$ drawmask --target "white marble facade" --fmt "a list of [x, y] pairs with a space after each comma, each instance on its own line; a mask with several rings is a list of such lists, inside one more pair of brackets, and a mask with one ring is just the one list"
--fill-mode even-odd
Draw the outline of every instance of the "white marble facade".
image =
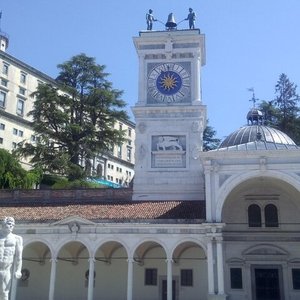
[[[13, 214], [16, 219], [16, 232], [24, 238], [23, 266], [24, 279], [14, 284], [12, 300], [61, 300], [92, 299], [119, 300], [184, 300], [226, 299], [231, 300], [296, 300], [300, 298], [300, 152], [298, 146], [280, 141], [266, 142], [262, 137], [232, 146], [226, 145], [215, 151], [202, 152], [202, 136], [206, 120], [206, 108], [202, 103], [200, 91], [200, 66], [205, 64], [204, 36], [197, 30], [182, 31], [143, 32], [134, 40], [140, 62], [139, 68], [139, 98], [133, 110], [136, 120], [136, 159], [133, 200], [124, 201], [124, 191], [111, 190], [104, 196], [94, 194], [93, 205], [88, 202], [93, 197], [85, 191], [76, 192], [74, 203], [62, 199], [52, 191], [44, 193], [43, 199], [28, 200], [39, 192], [19, 192], [10, 197], [0, 195], [1, 214]], [[176, 87], [173, 94], [164, 91], [154, 80], [166, 80], [185, 85], [183, 91]], [[121, 200], [121, 204], [113, 201], [117, 194]], [[141, 205], [144, 209], [137, 213], [137, 205]]]
[[[185, 31], [141, 32], [139, 37], [133, 38], [139, 59], [139, 99], [133, 108], [136, 124], [136, 154], [134, 194], [133, 200], [195, 200], [204, 199], [204, 181], [197, 175], [202, 171], [198, 153], [202, 150], [202, 137], [206, 122], [206, 108], [202, 103], [200, 88], [200, 67], [205, 64], [205, 54], [204, 35], [197, 30]], [[162, 88], [165, 83], [167, 88]], [[155, 193], [152, 189], [155, 185]]]

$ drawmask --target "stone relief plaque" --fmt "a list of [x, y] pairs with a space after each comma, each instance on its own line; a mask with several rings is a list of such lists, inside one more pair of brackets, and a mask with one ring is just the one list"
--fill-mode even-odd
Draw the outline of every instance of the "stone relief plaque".
[[186, 168], [186, 136], [182, 135], [157, 135], [152, 137], [151, 144], [151, 168]]

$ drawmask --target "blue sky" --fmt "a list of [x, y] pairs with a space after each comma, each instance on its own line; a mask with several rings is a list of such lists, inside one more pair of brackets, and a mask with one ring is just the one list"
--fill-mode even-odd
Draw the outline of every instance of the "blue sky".
[[[96, 58], [97, 63], [106, 65], [106, 71], [111, 74], [109, 80], [113, 82], [114, 87], [124, 91], [123, 99], [128, 103], [128, 111], [137, 101], [138, 60], [132, 40], [140, 31], [146, 29], [145, 14], [149, 8], [153, 9], [155, 17], [165, 23], [170, 12], [174, 14], [177, 23], [187, 17], [189, 7], [193, 8], [197, 15], [196, 25], [206, 36], [206, 64], [202, 71], [202, 94], [203, 104], [207, 105], [209, 122], [217, 132], [217, 136], [222, 139], [233, 131], [246, 124], [246, 115], [252, 104], [249, 100], [252, 96], [248, 89], [254, 87], [257, 99], [270, 100], [274, 98], [274, 87], [281, 73], [286, 73], [292, 82], [299, 84], [300, 74], [300, 0], [192, 0], [188, 1], [178, 0], [169, 1], [155, 0], [150, 1], [140, 0], [25, 0], [1, 0], [0, 7], [2, 11], [1, 29], [10, 35], [8, 53], [53, 77], [57, 75], [57, 65], [80, 53], [85, 53]], [[178, 29], [185, 29], [189, 25], [186, 21], [179, 24]], [[156, 21], [154, 29], [163, 30], [164, 26]]]

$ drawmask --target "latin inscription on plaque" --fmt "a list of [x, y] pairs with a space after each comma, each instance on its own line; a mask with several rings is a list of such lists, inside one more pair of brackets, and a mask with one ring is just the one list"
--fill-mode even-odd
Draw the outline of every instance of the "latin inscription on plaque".
[[152, 136], [151, 167], [154, 168], [186, 168], [186, 136], [164, 135], [159, 136]]

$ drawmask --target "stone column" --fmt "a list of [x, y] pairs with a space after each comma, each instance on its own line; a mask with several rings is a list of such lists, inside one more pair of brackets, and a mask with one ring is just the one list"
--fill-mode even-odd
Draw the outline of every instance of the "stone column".
[[223, 238], [221, 237], [217, 237], [217, 266], [218, 284], [218, 295], [223, 295], [224, 293], [224, 272], [223, 253]]
[[93, 300], [94, 282], [94, 278], [95, 262], [94, 257], [90, 257], [89, 260], [89, 269], [88, 286], [88, 300]]
[[128, 261], [128, 267], [127, 284], [127, 300], [132, 300], [133, 290], [133, 265], [134, 261], [133, 258], [128, 258], [127, 263]]
[[214, 274], [214, 268], [213, 251], [213, 247], [212, 238], [210, 237], [208, 238], [207, 247], [207, 258], [208, 276], [208, 293], [211, 295], [215, 294]]
[[51, 260], [50, 258], [51, 266], [50, 282], [49, 293], [49, 300], [54, 300], [55, 285], [56, 275], [57, 260], [56, 258], [52, 258]]
[[166, 260], [167, 264], [167, 300], [172, 300], [172, 266], [173, 260], [169, 258]]

